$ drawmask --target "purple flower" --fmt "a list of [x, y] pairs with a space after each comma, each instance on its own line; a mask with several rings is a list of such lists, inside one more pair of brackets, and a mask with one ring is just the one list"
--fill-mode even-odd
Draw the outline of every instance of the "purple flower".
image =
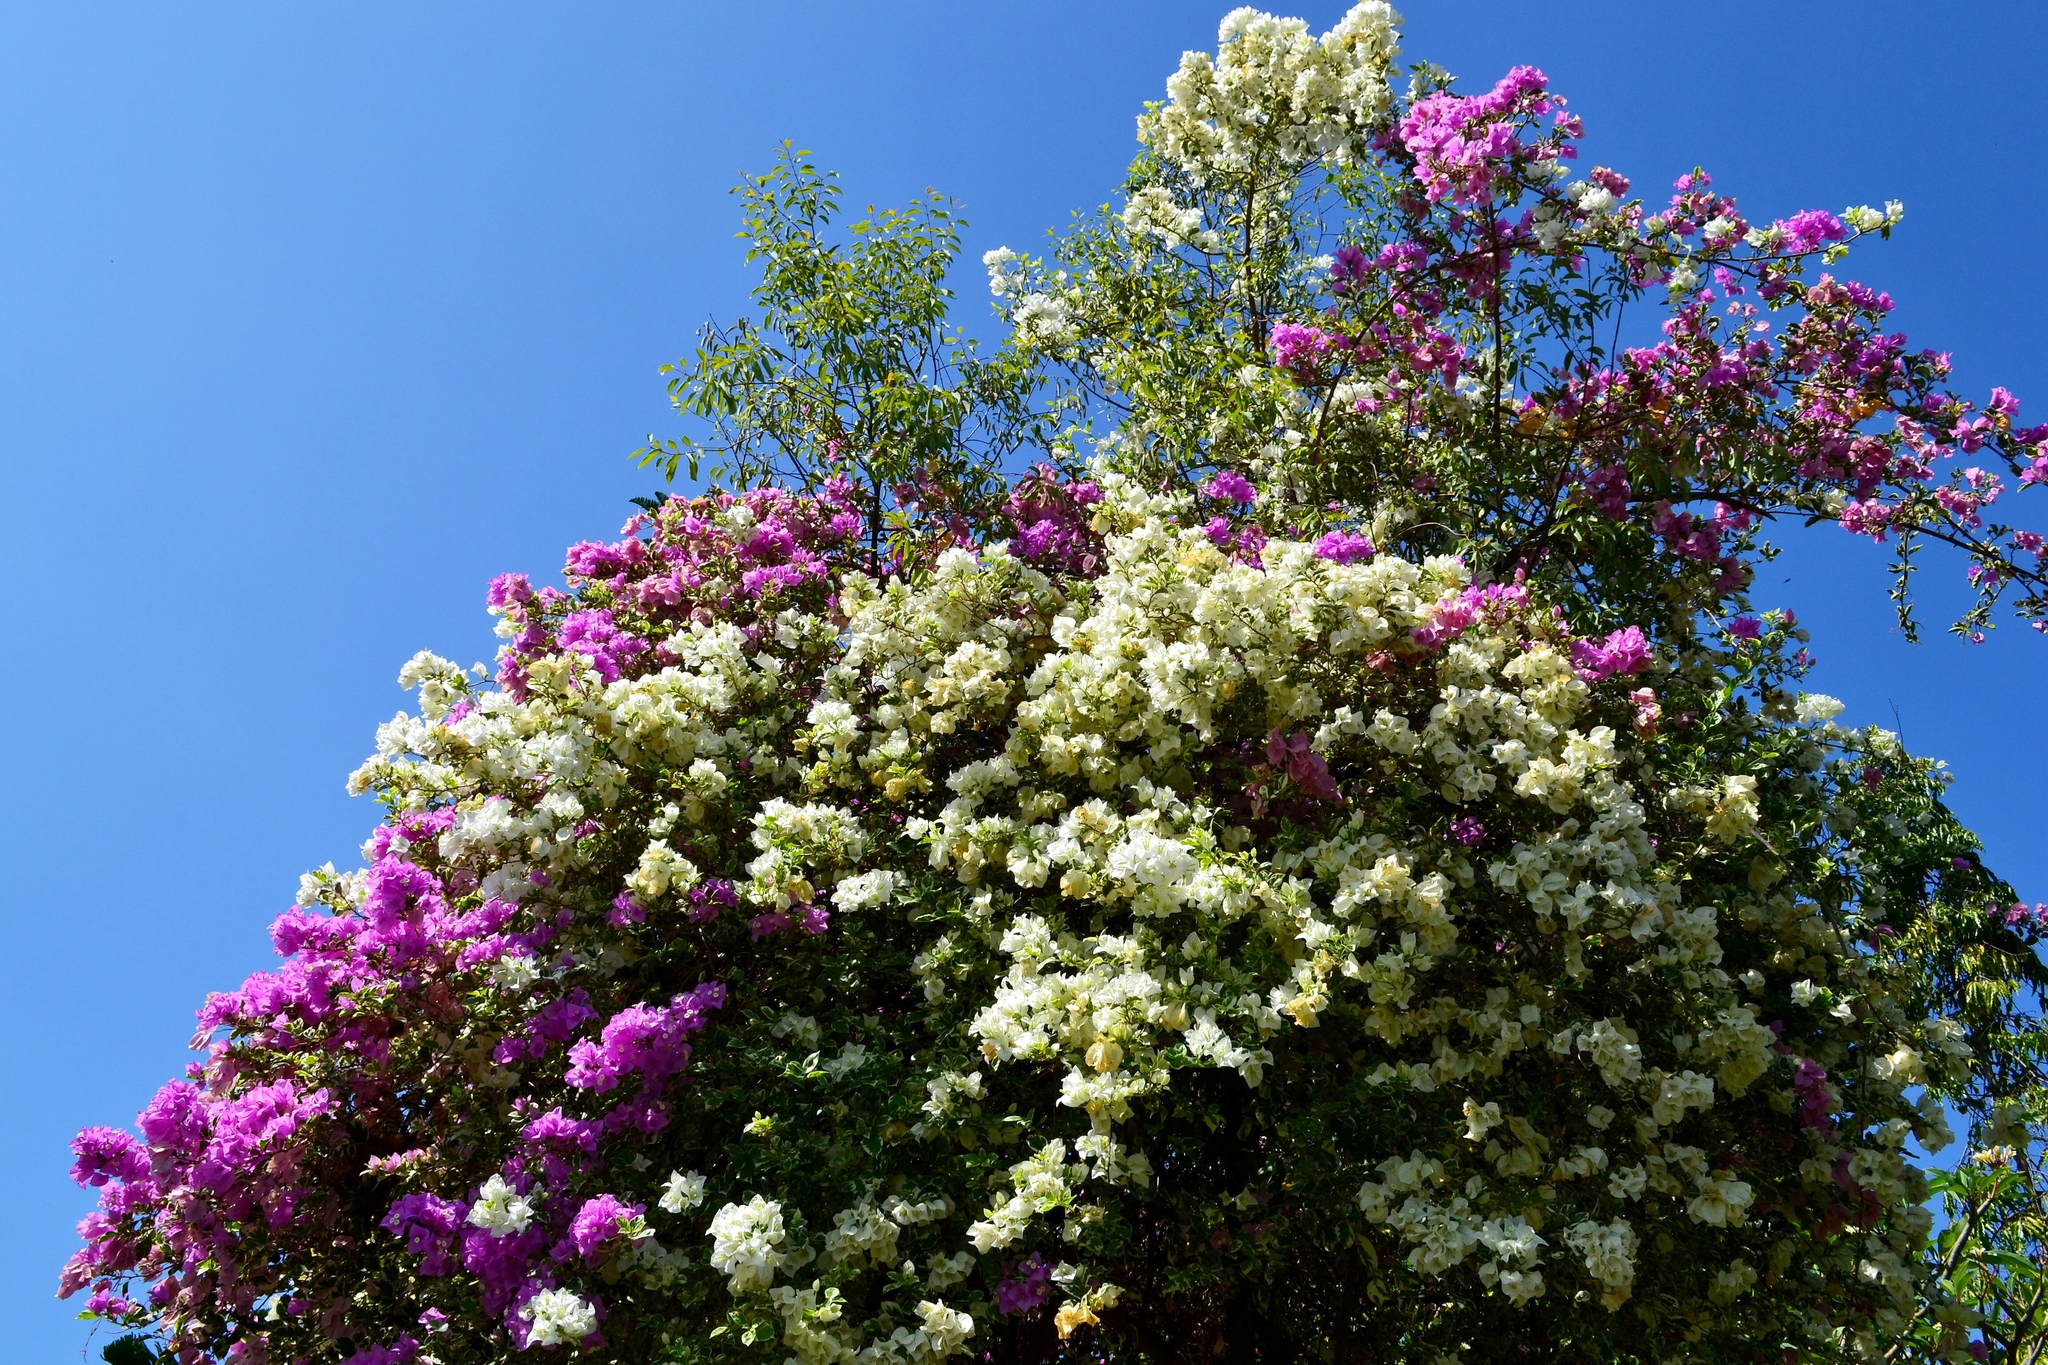
[[494, 609], [504, 610], [525, 602], [533, 596], [533, 590], [527, 577], [523, 574], [507, 573], [498, 576], [491, 581], [487, 593], [487, 605]]
[[685, 1068], [691, 1053], [687, 1035], [705, 1026], [707, 1007], [703, 989], [676, 996], [667, 1007], [635, 1005], [621, 1011], [606, 1023], [598, 1041], [580, 1041], [570, 1048], [570, 1066], [563, 1079], [571, 1086], [603, 1092], [613, 1089], [626, 1074], [639, 1074], [650, 1091]]
[[607, 923], [614, 927], [622, 928], [645, 921], [645, 909], [631, 892], [622, 892], [612, 900], [612, 907], [606, 914]]
[[786, 912], [778, 911], [770, 911], [754, 917], [748, 921], [749, 927], [753, 941], [758, 942], [793, 928], [796, 923], [795, 918]]
[[527, 1282], [530, 1262], [545, 1248], [547, 1237], [545, 1229], [537, 1223], [522, 1233], [500, 1237], [484, 1227], [466, 1226], [462, 1233], [462, 1255], [464, 1268], [477, 1277], [482, 1289], [482, 1308], [486, 1314], [495, 1315], [504, 1312]]
[[1494, 177], [1506, 170], [1510, 156], [1526, 153], [1508, 119], [1521, 112], [1544, 114], [1553, 106], [1545, 94], [1548, 80], [1540, 70], [1520, 65], [1509, 71], [1488, 93], [1467, 98], [1442, 90], [1416, 101], [1398, 124], [1399, 138], [1415, 159], [1414, 177], [1424, 186], [1429, 203], [1475, 204], [1484, 202], [1493, 190]]
[[[190, 1184], [221, 1194], [233, 1188], [253, 1165], [279, 1153], [305, 1123], [329, 1112], [333, 1099], [325, 1087], [301, 1093], [295, 1080], [285, 1079], [269, 1085], [255, 1086], [212, 1107], [209, 1139], [190, 1172]], [[289, 1207], [270, 1209], [273, 1226], [289, 1221]]]
[[1340, 564], [1348, 564], [1376, 555], [1376, 547], [1370, 539], [1362, 534], [1338, 530], [1326, 533], [1314, 543], [1313, 552], [1316, 556]]
[[1468, 588], [1455, 597], [1443, 599], [1424, 610], [1422, 624], [1410, 631], [1411, 641], [1424, 648], [1436, 648], [1455, 638], [1477, 621], [1485, 610], [1509, 599], [1499, 597], [1488, 599], [1482, 590]]
[[378, 858], [364, 875], [363, 915], [375, 930], [387, 933], [406, 917], [411, 901], [432, 896], [438, 898], [441, 889], [438, 879], [399, 856], [387, 854]]
[[1016, 529], [1009, 540], [1010, 552], [1019, 559], [1047, 568], [1091, 576], [1103, 559], [1104, 545], [1101, 537], [1092, 530], [1092, 514], [1086, 510], [1103, 499], [1100, 488], [1092, 482], [1060, 483], [1056, 469], [1046, 463], [1033, 467], [1011, 491], [1004, 510]]
[[1331, 775], [1325, 757], [1311, 750], [1309, 736], [1304, 732], [1298, 732], [1286, 739], [1277, 728], [1270, 732], [1265, 751], [1268, 762], [1275, 768], [1284, 768], [1287, 777], [1309, 794], [1320, 800], [1341, 803], [1343, 799], [1341, 791]]
[[421, 1256], [420, 1273], [430, 1277], [444, 1276], [456, 1268], [455, 1237], [463, 1222], [464, 1206], [428, 1193], [413, 1193], [399, 1197], [380, 1224], [384, 1229], [405, 1238], [407, 1253]]
[[584, 655], [606, 683], [617, 682], [620, 676], [620, 662], [646, 650], [648, 646], [646, 642], [623, 632], [616, 627], [611, 610], [594, 609], [572, 613], [563, 620], [558, 640], [562, 647]]
[[581, 542], [569, 548], [566, 558], [566, 572], [571, 575], [589, 578], [609, 578], [622, 572], [643, 558], [644, 550], [641, 542], [635, 540], [616, 545], [608, 545], [598, 542]]
[[1354, 245], [1346, 244], [1337, 251], [1330, 269], [1331, 291], [1341, 296], [1354, 290], [1371, 268], [1362, 250]]
[[807, 576], [824, 577], [824, 563], [799, 549], [791, 562], [748, 569], [741, 574], [741, 588], [748, 596], [758, 598], [780, 589], [792, 589], [801, 585]]
[[1004, 1279], [996, 1288], [996, 1305], [1000, 1314], [1012, 1315], [1030, 1312], [1043, 1304], [1050, 1291], [1052, 1267], [1039, 1253], [1034, 1252], [1021, 1262], [1006, 1262], [1003, 1266]]
[[96, 1289], [88, 1299], [84, 1311], [90, 1314], [96, 1314], [112, 1319], [119, 1319], [135, 1311], [137, 1306], [131, 1301], [117, 1294], [110, 1288]]
[[1258, 495], [1255, 486], [1241, 474], [1235, 471], [1221, 470], [1201, 486], [1201, 492], [1207, 497], [1226, 500], [1240, 504], [1254, 503]]
[[1345, 339], [1316, 327], [1290, 323], [1278, 323], [1272, 330], [1270, 340], [1275, 365], [1300, 379], [1310, 378], [1326, 356], [1345, 347]]
[[1028, 524], [1020, 528], [1010, 543], [1012, 552], [1018, 557], [1029, 562], [1042, 558], [1053, 551], [1060, 535], [1061, 527], [1050, 518]]
[[1733, 638], [1753, 641], [1759, 639], [1761, 634], [1761, 623], [1756, 617], [1735, 617], [1726, 624], [1727, 633]]
[[585, 1024], [598, 1017], [596, 1011], [590, 1007], [587, 993], [578, 987], [563, 998], [546, 1002], [528, 1021], [524, 1030], [501, 1039], [493, 1053], [493, 1060], [502, 1065], [512, 1064], [523, 1058], [537, 1059], [545, 1056], [552, 1044], [566, 1041]]
[[1450, 830], [1452, 838], [1457, 842], [1468, 847], [1476, 846], [1483, 842], [1486, 836], [1486, 831], [1482, 823], [1470, 816], [1461, 816], [1451, 821]]
[[520, 1136], [532, 1146], [567, 1146], [586, 1152], [595, 1152], [600, 1125], [593, 1122], [571, 1119], [564, 1115], [559, 1106], [548, 1111], [525, 1126]]
[[1583, 482], [1586, 500], [1602, 515], [1618, 521], [1626, 516], [1631, 491], [1625, 466], [1617, 463], [1592, 470], [1585, 475]]
[[138, 1126], [150, 1145], [184, 1156], [194, 1155], [204, 1143], [209, 1126], [198, 1088], [189, 1082], [173, 1081], [162, 1087], [138, 1116]]
[[1794, 1088], [1799, 1097], [1798, 1114], [1802, 1125], [1816, 1132], [1824, 1132], [1830, 1125], [1830, 1115], [1833, 1099], [1826, 1085], [1827, 1072], [1814, 1059], [1801, 1057], [1795, 1065], [1793, 1080]]
[[417, 1357], [419, 1350], [419, 1342], [409, 1334], [402, 1334], [392, 1346], [366, 1346], [356, 1351], [344, 1361], [341, 1365], [406, 1365]]
[[1848, 231], [1840, 220], [1823, 210], [1807, 210], [1796, 214], [1791, 219], [1779, 220], [1773, 225], [1784, 234], [1786, 248], [1793, 253], [1805, 253], [1818, 249], [1827, 242], [1844, 240]]
[[596, 1263], [597, 1254], [604, 1244], [621, 1234], [621, 1225], [642, 1215], [646, 1206], [638, 1204], [626, 1205], [607, 1192], [584, 1202], [572, 1222], [568, 1240], [587, 1263]]
[[1601, 641], [1579, 640], [1571, 644], [1571, 656], [1582, 678], [1590, 683], [1617, 675], [1632, 675], [1647, 670], [1655, 659], [1641, 628], [1630, 626], [1611, 634]]
[[731, 882], [720, 878], [707, 878], [690, 889], [689, 896], [691, 907], [687, 917], [693, 922], [702, 923], [715, 919], [723, 908], [729, 908], [737, 904], [736, 890]]
[[150, 1172], [149, 1157], [141, 1142], [129, 1133], [103, 1126], [85, 1128], [72, 1140], [71, 1147], [76, 1157], [71, 1173], [73, 1180], [82, 1187], [102, 1187], [111, 1179], [129, 1182], [146, 1180]]

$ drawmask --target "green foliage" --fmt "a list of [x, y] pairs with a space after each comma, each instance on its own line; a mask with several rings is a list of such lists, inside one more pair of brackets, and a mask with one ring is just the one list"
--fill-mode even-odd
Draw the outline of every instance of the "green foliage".
[[1939, 1311], [1918, 1325], [1901, 1347], [1906, 1358], [1935, 1358], [1939, 1321], [1946, 1317], [1977, 1329], [1987, 1359], [2003, 1365], [2033, 1365], [2048, 1343], [2048, 1280], [2041, 1267], [2048, 1250], [2048, 1209], [2039, 1180], [2038, 1156], [2020, 1130], [2013, 1133], [2020, 1145], [1985, 1149], [1954, 1170], [1938, 1173], [1929, 1179], [1945, 1220], [1929, 1254], [1955, 1307]]
[[150, 1350], [145, 1338], [131, 1334], [118, 1338], [103, 1348], [101, 1358], [108, 1365], [153, 1365], [157, 1358]]
[[949, 201], [935, 195], [875, 213], [833, 233], [842, 195], [835, 178], [786, 145], [774, 168], [739, 185], [747, 256], [763, 276], [752, 295], [760, 313], [724, 327], [706, 324], [694, 355], [662, 368], [676, 409], [707, 424], [710, 434], [649, 441], [635, 456], [673, 480], [681, 470], [736, 488], [775, 482], [813, 492], [834, 474], [851, 478], [878, 523], [893, 508], [899, 530], [913, 507], [940, 505], [969, 512], [999, 494], [1004, 463], [1026, 445], [1045, 443], [1048, 418], [1031, 405], [1038, 367], [1029, 355], [1009, 348], [985, 358], [951, 318], [946, 276], [957, 254], [961, 226]]

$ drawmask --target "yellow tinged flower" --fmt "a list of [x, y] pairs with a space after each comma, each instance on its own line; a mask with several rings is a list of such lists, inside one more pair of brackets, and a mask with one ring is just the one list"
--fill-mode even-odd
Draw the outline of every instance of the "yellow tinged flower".
[[1099, 1325], [1099, 1318], [1085, 1303], [1067, 1304], [1056, 1312], [1054, 1321], [1059, 1337], [1063, 1340], [1069, 1338], [1081, 1325]]
[[1086, 1063], [1100, 1074], [1115, 1070], [1123, 1057], [1123, 1050], [1117, 1042], [1099, 1034], [1085, 1053]]

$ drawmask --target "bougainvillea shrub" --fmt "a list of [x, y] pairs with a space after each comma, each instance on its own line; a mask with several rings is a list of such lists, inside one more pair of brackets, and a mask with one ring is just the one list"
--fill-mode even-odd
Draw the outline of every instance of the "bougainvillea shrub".
[[[95, 1129], [80, 1164], [109, 1176], [106, 1216], [69, 1275], [136, 1298], [194, 1346], [286, 1360], [349, 1346], [361, 1360], [593, 1347], [641, 1358], [679, 1340], [743, 1356], [752, 1340], [806, 1361], [941, 1358], [1014, 1334], [1146, 1323], [1131, 1339], [1199, 1343], [1251, 1282], [1271, 1287], [1275, 1320], [1342, 1340], [1352, 1293], [1383, 1306], [1357, 1338], [1470, 1330], [1438, 1298], [1585, 1338], [1638, 1298], [1676, 1339], [1726, 1320], [1790, 1341], [1844, 1289], [1910, 1314], [1920, 1189], [1899, 1145], [1943, 1121], [1903, 1088], [1956, 1062], [1954, 1039], [1898, 1008], [1885, 968], [1805, 896], [1796, 870], [1830, 841], [1786, 814], [1859, 748], [1828, 726], [1719, 727], [1690, 741], [1688, 771], [1658, 765], [1661, 712], [1718, 675], [1659, 661], [1636, 629], [1588, 640], [1516, 583], [1475, 586], [1455, 559], [1408, 562], [1351, 531], [1296, 541], [1262, 530], [1257, 489], [1226, 475], [1196, 494], [1151, 495], [1108, 473], [1006, 543], [949, 551], [909, 580], [862, 571], [857, 517], [776, 491], [668, 503], [619, 542], [572, 548], [567, 594], [501, 578], [490, 597], [510, 637], [495, 689], [424, 653], [405, 669], [421, 710], [390, 721], [357, 781], [392, 808], [355, 874], [316, 873], [272, 932], [286, 963], [207, 1003], [208, 1060], [150, 1103], [139, 1140]], [[1100, 576], [1043, 572], [1060, 523], [1092, 545]], [[1872, 1224], [1867, 1238], [1814, 1242], [1826, 1222]]]
[[[101, 1193], [61, 1287], [181, 1361], [485, 1362], [537, 1353], [620, 1361], [1716, 1359], [1801, 1355], [1967, 1357], [1969, 1316], [1929, 1271], [1927, 1188], [1911, 1154], [1949, 1142], [1943, 1096], [1974, 1103], [2016, 1045], [2012, 995], [1958, 992], [1959, 967], [2021, 981], [2039, 928], [1940, 808], [1935, 770], [1798, 683], [1811, 662], [1794, 613], [1748, 602], [1763, 521], [1790, 515], [1962, 545], [1983, 596], [1962, 629], [1981, 634], [2002, 597], [2038, 619], [2038, 538], [1985, 519], [2004, 485], [1965, 454], [2039, 483], [2044, 432], [2016, 428], [2003, 389], [1981, 409], [1941, 390], [1947, 362], [1877, 330], [1888, 299], [1806, 269], [1898, 220], [1890, 210], [1750, 225], [1699, 176], [1650, 216], [1613, 171], [1570, 179], [1576, 123], [1533, 70], [1467, 99], [1427, 66], [1397, 95], [1393, 12], [1365, 3], [1329, 33], [1239, 10], [1147, 115], [1127, 197], [1059, 245], [1066, 271], [999, 250], [985, 261], [1014, 334], [998, 362], [926, 361], [876, 312], [870, 353], [903, 361], [866, 388], [788, 300], [905, 297], [873, 286], [897, 260], [924, 320], [950, 236], [914, 215], [883, 221], [843, 257], [821, 244], [830, 186], [795, 160], [747, 191], [770, 326], [712, 338], [678, 390], [746, 488], [651, 499], [615, 541], [572, 546], [560, 589], [505, 574], [487, 595], [504, 643], [492, 678], [422, 652], [399, 678], [418, 694], [351, 782], [387, 808], [357, 870], [312, 872], [271, 932], [282, 962], [200, 1010], [202, 1056], [125, 1130], [86, 1129], [74, 1173]], [[960, 453], [1029, 398], [1046, 461], [1009, 480]], [[1664, 340], [1618, 352], [1603, 308], [1660, 294]], [[919, 462], [889, 444], [903, 413], [917, 413]]]

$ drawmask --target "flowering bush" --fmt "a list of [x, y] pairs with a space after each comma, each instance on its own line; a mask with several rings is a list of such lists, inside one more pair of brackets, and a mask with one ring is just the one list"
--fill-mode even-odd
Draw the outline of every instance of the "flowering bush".
[[[1960, 1359], [1967, 1319], [1922, 1263], [1932, 1221], [1906, 1142], [1947, 1143], [1942, 1097], [1983, 1098], [1972, 1057], [2025, 1031], [2014, 1007], [1945, 1001], [1962, 949], [2001, 948], [2019, 980], [2036, 927], [1981, 914], [1997, 885], [1939, 807], [1932, 770], [1795, 683], [1808, 662], [1793, 614], [1744, 610], [1757, 519], [1790, 511], [1966, 544], [1991, 607], [2007, 584], [2039, 615], [2023, 533], [1981, 524], [1995, 478], [1927, 486], [1915, 470], [1970, 442], [2017, 463], [2036, 439], [1933, 390], [1943, 366], [1878, 336], [1860, 286], [1800, 282], [1802, 263], [1892, 219], [1805, 215], [1753, 232], [1696, 180], [1653, 228], [1609, 171], [1560, 189], [1575, 127], [1531, 70], [1467, 100], [1426, 69], [1396, 98], [1393, 12], [1368, 2], [1326, 35], [1246, 10], [1226, 18], [1219, 57], [1188, 56], [1151, 114], [1125, 211], [1070, 238], [1067, 276], [1001, 251], [987, 261], [1016, 333], [992, 362], [934, 342], [944, 218], [896, 217], [845, 258], [823, 243], [830, 186], [794, 160], [748, 191], [776, 329], [710, 336], [677, 399], [715, 425], [711, 445], [649, 448], [790, 484], [649, 500], [616, 542], [572, 546], [561, 591], [506, 574], [488, 592], [504, 641], [494, 682], [423, 652], [400, 675], [419, 694], [351, 782], [388, 808], [356, 872], [311, 872], [272, 935], [283, 961], [200, 1011], [203, 1059], [149, 1102], [134, 1134], [87, 1128], [74, 1174], [102, 1194], [61, 1287], [185, 1361], [486, 1362], [530, 1350], [638, 1361], [1236, 1360], [1881, 1353], [1917, 1330], [1914, 1350]], [[1617, 296], [1671, 275], [1668, 340], [1609, 365], [1563, 286], [1599, 250]], [[878, 322], [862, 354], [906, 363], [864, 389], [805, 288], [895, 302], [925, 320], [921, 342]], [[1776, 343], [1750, 304], [1721, 341], [1701, 268], [1802, 314]], [[1309, 255], [1319, 195], [1406, 236]], [[1006, 482], [985, 462], [1031, 437], [1047, 461]], [[1075, 423], [1123, 411], [1087, 459]]]
[[1950, 359], [1884, 330], [1890, 296], [1830, 272], [1861, 239], [1889, 236], [1904, 212], [1897, 203], [1753, 224], [1702, 170], [1681, 177], [1661, 210], [1628, 198], [1630, 180], [1607, 167], [1573, 173], [1581, 124], [1538, 71], [1519, 66], [1483, 95], [1456, 95], [1441, 69], [1417, 63], [1404, 102], [1388, 89], [1395, 17], [1385, 4], [1362, 4], [1319, 40], [1299, 22], [1238, 9], [1224, 21], [1217, 57], [1191, 52], [1169, 85], [1170, 100], [1144, 115], [1124, 210], [1091, 219], [1057, 242], [1054, 267], [1002, 248], [986, 256], [992, 287], [1019, 333], [1083, 399], [1109, 399], [1124, 464], [1164, 476], [1221, 464], [1272, 479], [1304, 504], [1369, 510], [1413, 544], [1460, 551], [1497, 576], [1521, 566], [1578, 593], [1584, 569], [1599, 573], [1601, 606], [1646, 627], [1739, 591], [1756, 528], [1780, 517], [1831, 523], [1899, 549], [1895, 595], [1912, 630], [1907, 586], [1916, 546], [1928, 539], [1963, 549], [1978, 602], [1955, 629], [1981, 639], [2008, 595], [2019, 618], [2048, 631], [2042, 536], [1992, 519], [2006, 494], [2048, 481], [2048, 426], [2019, 426], [2017, 398], [2001, 387], [1980, 402], [1945, 389]]

